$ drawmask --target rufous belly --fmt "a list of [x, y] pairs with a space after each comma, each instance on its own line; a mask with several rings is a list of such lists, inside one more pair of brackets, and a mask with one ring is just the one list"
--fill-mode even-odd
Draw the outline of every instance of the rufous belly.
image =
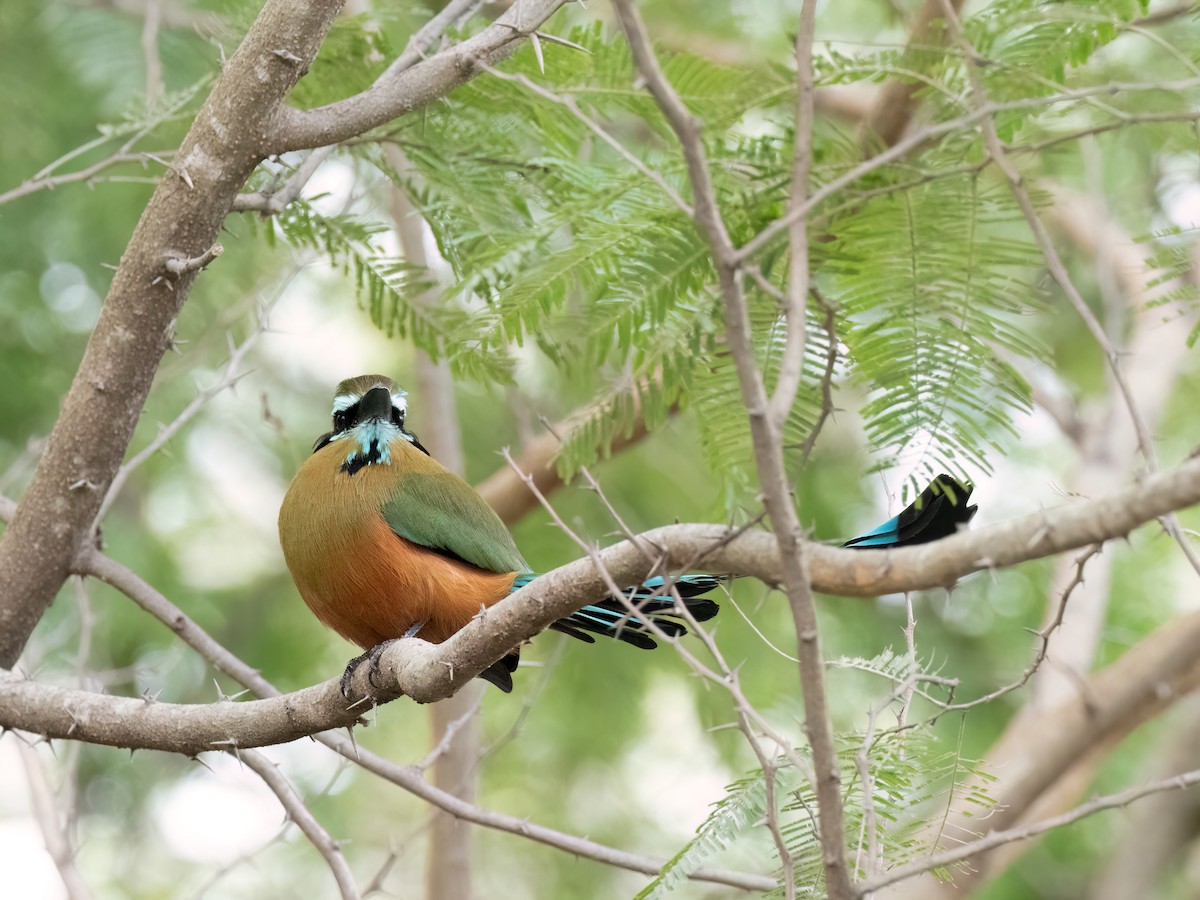
[[343, 452], [330, 445], [314, 454], [299, 470], [284, 500], [279, 517], [280, 539], [285, 558], [304, 601], [323, 623], [365, 649], [405, 634], [414, 624], [424, 622], [418, 637], [439, 643], [466, 625], [484, 607], [490, 606], [507, 596], [517, 573], [493, 573], [410, 542], [394, 533], [378, 512], [394, 481], [389, 465], [369, 465], [353, 475], [340, 471]]

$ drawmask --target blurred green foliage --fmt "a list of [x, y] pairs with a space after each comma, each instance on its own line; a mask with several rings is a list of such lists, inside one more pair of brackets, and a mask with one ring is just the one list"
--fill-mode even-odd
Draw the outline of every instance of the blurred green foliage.
[[[230, 347], [268, 322], [236, 391], [221, 395], [134, 476], [103, 527], [106, 548], [284, 690], [333, 676], [354, 650], [321, 628], [297, 598], [276, 547], [272, 519], [286, 482], [324, 425], [329, 392], [340, 378], [375, 369], [414, 382], [414, 344], [453, 360], [468, 476], [476, 482], [504, 464], [496, 451], [522, 442], [521, 418], [555, 420], [590, 404], [596, 411], [563, 455], [567, 471], [594, 462], [607, 498], [635, 532], [673, 521], [744, 521], [758, 512], [742, 404], [720, 334], [722, 314], [702, 242], [662, 191], [590, 134], [577, 117], [514, 81], [483, 76], [434, 107], [380, 130], [410, 161], [401, 172], [370, 142], [346, 149], [283, 218], [230, 217], [223, 256], [197, 282], [131, 448], [135, 453], [220, 373]], [[1058, 502], [1048, 485], [1072, 468], [1071, 450], [1030, 409], [1024, 367], [1049, 366], [1085, 401], [1108, 390], [1103, 358], [1047, 279], [1002, 184], [982, 171], [979, 136], [962, 130], [868, 176], [814, 212], [813, 279], [839, 308], [835, 415], [794, 484], [803, 520], [819, 540], [842, 540], [885, 515], [871, 499], [889, 485], [894, 513], [910, 485], [944, 466], [981, 481], [982, 524]], [[585, 647], [548, 633], [525, 652], [514, 695], [486, 697], [483, 732], [498, 745], [482, 765], [482, 804], [617, 846], [671, 858], [756, 762], [735, 728], [728, 695], [697, 680], [677, 655], [606, 644]], [[158, 35], [166, 96], [147, 101], [140, 19], [103, 4], [12, 0], [0, 6], [1, 192], [105, 132], [113, 137], [63, 166], [64, 173], [98, 162], [143, 129], [136, 150], [168, 154], [258, 5], [247, 1], [167, 6], [200, 25], [167, 24]], [[162, 165], [148, 158], [0, 205], [0, 491], [18, 497], [75, 369], [112, 272]], [[792, 147], [791, 4], [767, 0], [727, 5], [656, 0], [642, 4], [673, 81], [703, 121], [724, 210], [740, 242], [782, 212]], [[332, 890], [320, 860], [294, 833], [245, 861], [185, 854], [162, 825], [187, 808], [178, 786], [217, 783], [189, 760], [87, 747], [79, 751], [81, 869], [101, 897], [280, 896]], [[1182, 215], [1164, 188], [1167, 173], [1187, 169], [1193, 191], [1200, 143], [1189, 121], [1119, 122], [1121, 116], [1182, 114], [1197, 105], [1194, 87], [1007, 110], [999, 125], [1031, 173], [1098, 196], [1132, 233], [1161, 234]], [[966, 19], [994, 101], [1036, 97], [1098, 83], [1181, 81], [1200, 63], [1200, 26], [1185, 16], [1158, 40], [1138, 40], [1136, 3], [997, 0]], [[88, 637], [84, 684], [111, 692], [201, 703], [238, 691], [113, 589], [89, 582], [82, 602], [71, 584], [43, 620], [22, 664], [46, 679], [77, 682], [81, 633]], [[977, 696], [1021, 675], [1046, 608], [1050, 565], [1039, 562], [915, 598], [920, 664], [960, 680], [959, 699]], [[600, 12], [569, 8], [551, 24], [590, 53], [544, 44], [545, 74], [528, 48], [503, 67], [571, 97], [686, 197], [681, 156], [648, 96], [633, 87], [628, 54]], [[410, 797], [294, 745], [284, 764], [327, 829], [341, 839], [363, 884], [394, 850], [400, 858], [387, 883], [403, 894], [419, 881], [426, 809]], [[763, 715], [800, 740], [793, 626], [783, 598], [756, 584], [737, 583], [715, 629], [721, 652]], [[892, 684], [849, 662], [903, 649], [904, 603], [822, 598], [820, 612], [830, 680], [837, 729], [853, 736]], [[479, 834], [479, 881], [499, 897], [632, 897], [647, 881], [502, 834]], [[855, 0], [820, 10], [819, 86], [877, 85], [901, 69], [907, 5]], [[1156, 574], [1176, 564], [1168, 542], [1146, 529], [1113, 553], [1116, 569], [1101, 662], [1108, 662], [1179, 610], [1179, 599]], [[366, 85], [427, 15], [411, 8], [341, 21], [295, 101], [323, 104]], [[989, 900], [1080, 894], [1120, 833], [1111, 820], [1098, 819], [1053, 835], [985, 892]], [[1025, 696], [1019, 692], [924, 731], [908, 760], [981, 759]], [[449, 272], [407, 268], [380, 229], [393, 178], [410, 192], [428, 220]], [[428, 744], [424, 711], [400, 702], [379, 711], [356, 739], [393, 760], [419, 760]], [[854, 124], [823, 118], [814, 132], [814, 183], [828, 183], [862, 158]], [[577, 558], [580, 550], [540, 512], [514, 527], [523, 554], [540, 570]], [[1177, 460], [1193, 445], [1195, 367], [1181, 375], [1159, 432], [1164, 459]], [[553, 501], [571, 527], [603, 543], [621, 532], [594, 493], [569, 485]], [[819, 380], [829, 340], [814, 309], [806, 382], [788, 431], [801, 443], [820, 410]], [[749, 815], [710, 864], [771, 870], [774, 850]], [[925, 98], [929, 122], [963, 116], [964, 70], [950, 53]], [[1153, 766], [1155, 737], [1138, 737], [1115, 755], [1100, 782], [1117, 788]], [[769, 294], [751, 296], [756, 345], [768, 371], [779, 349], [779, 312]], [[899, 796], [933, 810], [944, 787], [902, 778], [893, 748], [875, 760]], [[655, 426], [651, 437], [607, 462], [604, 449], [639, 414]], [[1068, 258], [1074, 279], [1099, 308], [1105, 285], [1092, 259]], [[787, 255], [774, 245], [759, 259], [766, 279], [782, 285]], [[267, 162], [253, 186], [276, 184], [295, 160]], [[418, 306], [431, 283], [448, 284], [435, 313]], [[725, 896], [724, 890], [686, 884], [678, 896]], [[791, 837], [812, 855], [799, 813]], [[1160, 896], [1190, 896], [1181, 875]], [[1180, 295], [1162, 309], [1177, 316], [1193, 298]], [[413, 419], [438, 415], [412, 396]]]

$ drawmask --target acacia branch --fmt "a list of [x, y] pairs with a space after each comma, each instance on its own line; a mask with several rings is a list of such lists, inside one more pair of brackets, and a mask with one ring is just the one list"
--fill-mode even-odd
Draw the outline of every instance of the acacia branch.
[[[692, 562], [713, 570], [752, 575], [770, 583], [779, 583], [782, 568], [774, 535], [755, 531], [733, 532], [720, 525], [674, 525], [661, 527], [598, 552], [599, 569], [590, 558], [577, 560], [546, 574], [490, 609], [441, 645], [414, 639], [395, 643], [384, 652], [377, 690], [369, 689], [362, 671], [354, 681], [354, 696], [383, 703], [402, 695], [428, 703], [449, 695], [511, 649], [587, 603], [608, 595], [605, 571], [618, 583], [638, 583], [662, 560], [675, 567]], [[959, 534], [930, 544], [889, 551], [851, 550], [807, 543], [814, 588], [831, 593], [864, 596], [949, 585], [970, 572], [1004, 567], [1127, 535], [1133, 528], [1174, 510], [1200, 502], [1200, 459], [1191, 459], [1171, 472], [1148, 477], [1142, 483], [1101, 500], [1079, 502], [1006, 523]], [[360, 704], [347, 708], [336, 678], [292, 694], [260, 701], [184, 706], [69, 691], [5, 674], [0, 697], [0, 726], [112, 745], [142, 747], [192, 754], [206, 750], [267, 745], [351, 724], [362, 714]], [[126, 570], [96, 551], [86, 557], [79, 573], [118, 580]], [[1175, 640], [1184, 640], [1191, 618], [1168, 629]], [[90, 715], [103, 709], [114, 714], [112, 721]], [[1140, 646], [1121, 659], [1141, 653]]]
[[[961, 534], [924, 546], [893, 551], [856, 551], [809, 545], [816, 587], [857, 594], [869, 583], [879, 591], [904, 589], [897, 576], [915, 577], [925, 586], [950, 583], [958, 576], [983, 567], [1005, 565], [1124, 535], [1131, 529], [1172, 509], [1200, 502], [1200, 460], [1190, 459], [1177, 469], [1099, 501], [1079, 502], [1010, 523]], [[58, 737], [197, 753], [212, 746], [188, 739], [199, 731], [223, 748], [248, 746], [255, 738], [279, 742], [312, 730], [333, 728], [352, 722], [362, 707], [347, 709], [335, 679], [300, 692], [264, 701], [180, 706], [64, 690], [9, 676], [0, 674], [0, 725]], [[1105, 736], [1131, 729], [1200, 683], [1200, 666], [1193, 649], [1200, 641], [1200, 614], [1194, 614], [1148, 638], [1099, 675], [1086, 693], [1097, 702], [1076, 701], [1048, 713], [1057, 724], [1023, 790], [1037, 792], [1037, 780], [1051, 778]], [[384, 653], [379, 700], [432, 681], [435, 695], [443, 696], [447, 684], [464, 682], [471, 664], [477, 672], [512, 646], [509, 636], [494, 640], [494, 634], [529, 634], [605, 592], [603, 577], [590, 560], [579, 560], [537, 580], [437, 647], [415, 639], [395, 644]], [[732, 539], [721, 526], [667, 526], [600, 552], [599, 560], [616, 580], [634, 582], [649, 571], [644, 542], [673, 562], [700, 557], [713, 569], [752, 571], [769, 582], [778, 579], [777, 547], [771, 535], [747, 531]], [[453, 813], [486, 826], [517, 833], [605, 862], [653, 874], [662, 862], [606, 848], [443, 796], [421, 780], [420, 774], [358, 750], [342, 735], [322, 734], [317, 738], [365, 767]], [[150, 588], [120, 581], [136, 576], [96, 552], [86, 561], [89, 572], [140, 594], [138, 602], [159, 602], [157, 614], [193, 647], [211, 643], [204, 656], [223, 660], [217, 667], [266, 692], [275, 691], [259, 674], [234, 658]], [[705, 873], [701, 877], [740, 887], [774, 886], [771, 880], [725, 873]], [[0, 503], [0, 512], [12, 512], [11, 504]]]
[[509, 56], [567, 0], [518, 0], [491, 25], [478, 34], [398, 73], [389, 70], [368, 89], [351, 97], [310, 110], [282, 107], [277, 110], [271, 152], [278, 153], [335, 144], [386, 123], [443, 96], [481, 71], [480, 62], [492, 67]]
[[[361, 746], [339, 731], [325, 731], [314, 736], [316, 740], [351, 762], [457, 818], [499, 831], [517, 835], [569, 853], [574, 856], [650, 875], [656, 875], [665, 861], [620, 850], [533, 823], [528, 820], [481, 808], [425, 782], [421, 765], [398, 765]], [[223, 646], [165, 597], [131, 570], [99, 552], [93, 552], [85, 562], [86, 573], [116, 588], [165, 625], [186, 644], [212, 665], [261, 698], [279, 698], [283, 694], [256, 670]], [[726, 885], [746, 890], [770, 890], [778, 885], [773, 879], [742, 873], [703, 869], [689, 874], [692, 879]], [[0, 519], [9, 519], [15, 510], [15, 503], [0, 495]]]
[[[284, 109], [283, 99], [310, 65], [342, 5], [341, 0], [269, 0], [233, 57], [229, 60], [133, 233], [40, 464], [15, 516], [0, 541], [0, 668], [13, 665], [38, 621], [81, 553], [86, 554], [92, 524], [122, 459], [162, 357], [172, 343], [174, 323], [241, 187], [260, 161], [272, 153], [330, 144], [439, 98], [477, 73], [474, 58], [491, 63], [512, 52], [528, 32], [523, 23], [535, 28], [560, 6], [564, 0], [522, 0], [480, 35], [337, 105], [307, 112]], [[334, 138], [313, 138], [334, 124]]]
[[772, 541], [780, 565], [780, 578], [791, 607], [800, 659], [799, 666], [806, 736], [811, 747], [825, 882], [831, 900], [851, 897], [844, 835], [840, 767], [834, 746], [808, 555], [783, 458], [782, 425], [799, 382], [805, 338], [804, 306], [807, 294], [807, 241], [803, 215], [794, 212], [805, 207], [812, 109], [811, 90], [811, 46], [816, 0], [804, 0], [797, 43], [799, 95], [796, 126], [797, 142], [790, 207], [793, 213], [788, 226], [792, 253], [788, 306], [788, 335], [784, 353], [785, 364], [776, 397], [769, 399], [754, 351], [748, 305], [743, 288], [738, 253], [721, 216], [698, 123], [669, 82], [659, 64], [632, 0], [614, 0], [614, 5], [631, 50], [635, 66], [680, 143], [694, 196], [693, 224], [708, 243], [717, 274], [725, 309], [725, 329], [749, 420], [757, 472], [774, 533]]
[[12, 665], [88, 539], [92, 522], [123, 457], [160, 360], [172, 342], [174, 324], [198, 271], [191, 268], [171, 278], [166, 259], [200, 260], [212, 247], [238, 190], [268, 150], [274, 113], [312, 59], [341, 7], [340, 0], [269, 0], [202, 106], [168, 173], [161, 180], [131, 237], [39, 466], [15, 516], [0, 541], [0, 667]]
[[343, 900], [357, 900], [361, 896], [349, 867], [339, 845], [320, 824], [288, 781], [271, 761], [256, 751], [237, 752], [236, 757], [246, 766], [256, 773], [276, 796], [286, 813], [325, 860], [333, 875]]
[[1144, 797], [1168, 791], [1185, 789], [1200, 783], [1200, 770], [1194, 770], [1114, 794], [1096, 798], [1064, 814], [1045, 819], [1029, 825], [1001, 831], [993, 831], [986, 836], [956, 848], [926, 857], [916, 862], [896, 867], [885, 874], [856, 885], [857, 896], [866, 896], [891, 884], [940, 868], [971, 859], [1005, 844], [1029, 839], [1056, 828], [1065, 826], [1102, 811], [1126, 806]]

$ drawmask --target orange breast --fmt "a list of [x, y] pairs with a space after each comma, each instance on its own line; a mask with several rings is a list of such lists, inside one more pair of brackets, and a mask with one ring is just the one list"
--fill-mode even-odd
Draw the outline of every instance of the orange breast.
[[312, 455], [298, 471], [286, 495], [279, 516], [280, 539], [285, 558], [302, 598], [323, 623], [365, 649], [385, 640], [400, 637], [415, 623], [426, 621], [418, 636], [439, 643], [467, 624], [484, 607], [492, 605], [508, 595], [516, 572], [497, 574], [429, 550], [394, 534], [379, 512], [384, 501], [391, 496], [396, 469], [414, 449], [406, 445], [393, 450], [393, 464], [370, 464], [353, 475], [340, 471], [346, 448], [335, 442]]

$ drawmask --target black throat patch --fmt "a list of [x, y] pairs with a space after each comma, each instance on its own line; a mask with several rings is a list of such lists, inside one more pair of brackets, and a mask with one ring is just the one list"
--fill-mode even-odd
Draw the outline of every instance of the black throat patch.
[[382, 458], [379, 440], [372, 440], [367, 454], [356, 451], [355, 455], [344, 462], [340, 470], [352, 476], [368, 465], [379, 462]]

